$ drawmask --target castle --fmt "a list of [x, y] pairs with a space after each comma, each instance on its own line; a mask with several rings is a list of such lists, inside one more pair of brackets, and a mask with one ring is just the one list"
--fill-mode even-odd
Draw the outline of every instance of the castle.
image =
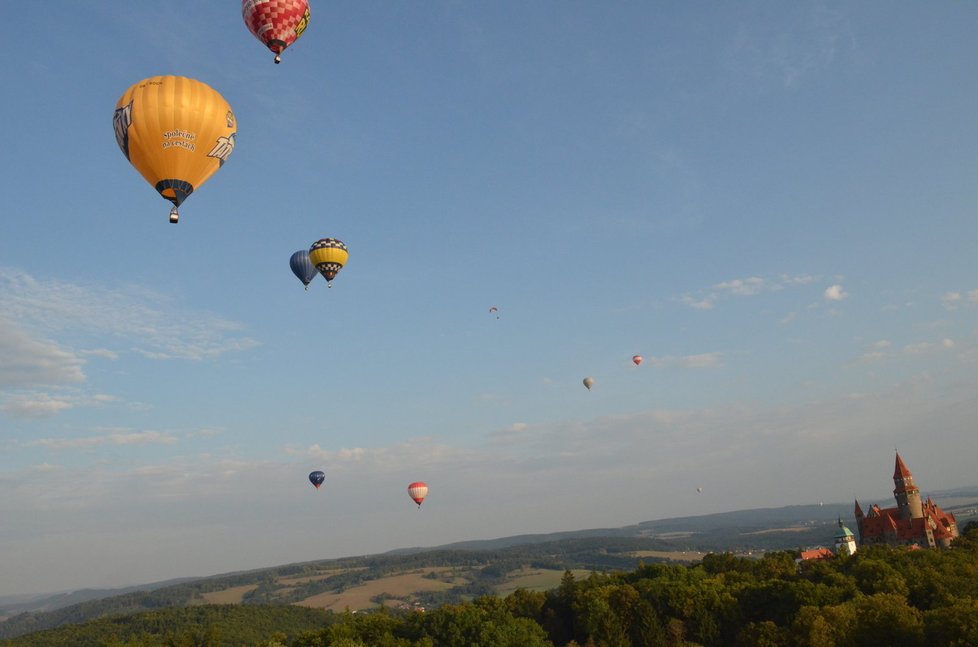
[[912, 475], [897, 452], [894, 475], [896, 507], [882, 509], [874, 503], [865, 515], [857, 500], [855, 504], [855, 515], [859, 537], [859, 545], [886, 544], [893, 546], [908, 546], [949, 548], [952, 540], [960, 535], [953, 513], [945, 512], [928, 497], [924, 503], [921, 499], [920, 492], [914, 483]]

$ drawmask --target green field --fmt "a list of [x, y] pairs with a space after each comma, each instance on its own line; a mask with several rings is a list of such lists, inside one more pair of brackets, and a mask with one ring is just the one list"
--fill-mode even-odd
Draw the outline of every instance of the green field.
[[[510, 573], [511, 578], [504, 583], [495, 587], [496, 595], [505, 596], [520, 588], [529, 590], [544, 591], [556, 588], [560, 583], [565, 571], [556, 569], [546, 569], [524, 568]], [[576, 579], [588, 578], [592, 571], [575, 569], [570, 571]]]

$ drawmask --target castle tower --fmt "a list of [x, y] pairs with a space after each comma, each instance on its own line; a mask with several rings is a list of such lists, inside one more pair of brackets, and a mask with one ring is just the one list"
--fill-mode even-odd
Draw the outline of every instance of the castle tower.
[[914, 484], [912, 475], [897, 452], [893, 479], [895, 484], [894, 495], [897, 502], [901, 519], [924, 518], [922, 503], [919, 490]]
[[840, 517], [838, 523], [840, 529], [835, 538], [835, 550], [837, 555], [852, 556], [856, 551], [856, 540], [854, 535], [851, 530], [844, 526]]
[[855, 501], [854, 514], [859, 534], [859, 540], [861, 544], [862, 538], [864, 533], [863, 529], [864, 521], [864, 514], [857, 500]]

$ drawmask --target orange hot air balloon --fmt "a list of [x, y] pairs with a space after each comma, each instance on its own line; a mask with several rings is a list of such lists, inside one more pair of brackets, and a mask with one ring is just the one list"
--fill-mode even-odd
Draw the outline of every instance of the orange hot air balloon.
[[636, 355], [632, 357], [632, 362], [637, 366], [641, 364], [644, 358], [640, 355]]
[[428, 486], [423, 482], [413, 482], [407, 488], [409, 495], [414, 502], [420, 507], [427, 495], [428, 491]]
[[177, 209], [187, 197], [201, 186], [225, 163], [235, 147], [237, 123], [231, 108], [221, 95], [205, 83], [183, 76], [157, 76], [142, 80], [129, 88], [117, 102], [113, 117], [113, 124], [117, 143], [129, 162], [159, 194], [174, 204], [170, 212], [170, 223], [177, 223], [179, 216]]

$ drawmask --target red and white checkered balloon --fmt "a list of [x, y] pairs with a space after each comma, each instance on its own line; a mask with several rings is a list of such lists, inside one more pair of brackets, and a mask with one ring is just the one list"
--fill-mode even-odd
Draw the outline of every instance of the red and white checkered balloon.
[[242, 0], [242, 14], [244, 21], [250, 32], [275, 54], [275, 62], [280, 63], [281, 53], [301, 35], [309, 23], [310, 12], [307, 0]]

